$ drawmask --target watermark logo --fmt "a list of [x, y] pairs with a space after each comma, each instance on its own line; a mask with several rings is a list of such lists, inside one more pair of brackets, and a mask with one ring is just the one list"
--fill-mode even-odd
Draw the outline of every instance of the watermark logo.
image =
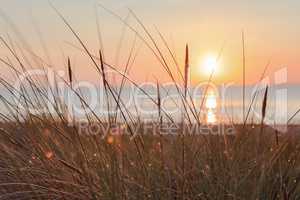
[[[218, 126], [224, 124], [223, 129], [218, 128], [218, 133], [232, 133], [232, 124], [236, 115], [239, 120], [235, 121], [236, 125], [245, 123], [240, 120], [242, 115], [240, 91], [241, 87], [230, 83], [220, 85], [216, 85], [211, 82], [201, 82], [196, 85], [189, 88], [185, 95], [185, 89], [177, 83], [172, 82], [159, 84], [151, 82], [147, 82], [139, 84], [132, 84], [123, 85], [121, 89], [114, 86], [108, 85], [109, 89], [105, 88], [102, 84], [98, 85], [88, 81], [79, 81], [71, 83], [72, 85], [65, 80], [65, 73], [62, 71], [55, 71], [51, 68], [41, 69], [29, 70], [20, 76], [14, 85], [15, 90], [14, 102], [20, 110], [36, 115], [45, 114], [59, 115], [62, 114], [66, 116], [71, 126], [74, 122], [78, 122], [79, 131], [85, 132], [91, 135], [98, 133], [105, 135], [110, 134], [112, 129], [117, 133], [124, 133], [135, 134], [132, 128], [128, 131], [128, 122], [125, 129], [124, 121], [130, 121], [132, 125], [135, 118], [143, 121], [134, 128], [145, 128], [145, 124], [150, 125], [152, 129], [158, 129], [160, 133], [164, 132], [163, 126], [168, 125], [168, 130], [172, 129], [170, 124], [179, 125], [183, 122], [190, 125], [189, 133], [195, 132], [205, 134], [204, 131], [194, 127], [200, 125], [212, 133]], [[287, 88], [283, 86], [287, 83], [287, 68], [282, 68], [274, 73], [274, 78], [265, 77], [256, 85], [247, 87], [248, 95], [247, 120], [253, 120], [254, 118], [259, 122], [262, 117], [262, 113], [260, 109], [262, 93], [265, 89], [267, 85], [271, 86], [271, 91], [268, 96], [268, 113], [264, 119], [264, 123], [282, 132], [287, 132], [288, 100], [288, 95]], [[96, 120], [98, 123], [85, 122], [90, 117], [100, 119], [107, 117], [119, 116], [114, 119], [115, 124], [109, 123], [109, 127], [104, 126]], [[237, 96], [235, 100], [228, 98], [233, 95]], [[181, 126], [181, 132], [186, 128]], [[41, 87], [41, 81], [45, 87]], [[115, 73], [113, 70], [108, 73]], [[229, 131], [224, 130], [225, 126]], [[270, 81], [274, 79], [273, 83]], [[151, 131], [142, 130], [146, 132]]]

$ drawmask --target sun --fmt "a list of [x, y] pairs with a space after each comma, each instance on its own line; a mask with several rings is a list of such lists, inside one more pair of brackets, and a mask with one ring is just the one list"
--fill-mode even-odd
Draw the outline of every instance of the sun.
[[217, 57], [213, 55], [208, 55], [205, 57], [204, 58], [202, 62], [201, 61], [200, 72], [206, 75], [211, 75], [212, 73], [216, 73], [219, 67], [219, 65]]

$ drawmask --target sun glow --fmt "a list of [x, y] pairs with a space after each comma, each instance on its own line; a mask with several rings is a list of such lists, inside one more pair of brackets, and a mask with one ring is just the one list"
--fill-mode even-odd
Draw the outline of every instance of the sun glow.
[[200, 69], [200, 72], [205, 74], [207, 75], [211, 75], [212, 73], [216, 73], [218, 69], [219, 65], [217, 58], [218, 57], [211, 55], [207, 55], [209, 56], [206, 56], [202, 62]]

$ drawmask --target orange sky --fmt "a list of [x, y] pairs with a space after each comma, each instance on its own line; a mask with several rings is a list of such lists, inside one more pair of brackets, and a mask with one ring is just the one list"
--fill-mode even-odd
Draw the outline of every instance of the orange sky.
[[[149, 29], [169, 62], [172, 63], [171, 58], [160, 39], [155, 27], [163, 34], [170, 47], [175, 53], [179, 64], [183, 67], [185, 43], [188, 43], [190, 48], [190, 61], [193, 84], [206, 79], [207, 75], [201, 72], [199, 68], [204, 61], [207, 54], [218, 54], [224, 44], [224, 48], [218, 72], [214, 77], [214, 81], [219, 83], [228, 82], [241, 83], [242, 77], [242, 50], [241, 33], [244, 29], [246, 40], [247, 84], [255, 83], [259, 78], [267, 62], [271, 59], [271, 65], [267, 74], [272, 78], [275, 71], [283, 67], [288, 67], [288, 83], [299, 83], [299, 71], [298, 66], [300, 62], [299, 52], [300, 52], [299, 39], [300, 28], [296, 25], [300, 18], [298, 10], [300, 3], [294, 0], [282, 1], [228, 1], [224, 2], [216, 1], [204, 2], [193, 0], [188, 1], [178, 0], [161, 2], [156, 0], [150, 2], [144, 0], [136, 1], [132, 0], [120, 1], [114, 0], [110, 1], [104, 0], [102, 4], [124, 18], [128, 15], [127, 7], [131, 8]], [[66, 43], [66, 41], [79, 45], [50, 7], [46, 1], [33, 0], [22, 2], [15, 0], [5, 0], [1, 7], [2, 11], [10, 18], [33, 50], [47, 60], [47, 56], [36, 33], [40, 32], [50, 55], [51, 62], [60, 69], [64, 69], [67, 55], [71, 58], [78, 79], [98, 80], [91, 64], [86, 57]], [[105, 56], [106, 61], [123, 69], [134, 39], [134, 33], [127, 28], [119, 21], [99, 7], [95, 7], [95, 1], [91, 0], [84, 1], [80, 0], [73, 1], [67, 0], [53, 0], [54, 5], [64, 14], [94, 54], [99, 48], [99, 43], [97, 37], [95, 10], [98, 10]], [[130, 74], [133, 80], [141, 81], [158, 79], [162, 82], [170, 80], [149, 49], [138, 39], [136, 43], [137, 57]], [[15, 42], [20, 42], [20, 37], [16, 33], [6, 18], [0, 21], [0, 28], [2, 35], [10, 34]], [[127, 20], [143, 37], [148, 38], [131, 15]], [[2, 56], [8, 56], [7, 52], [2, 47], [0, 51]], [[120, 43], [123, 31], [123, 43]]]

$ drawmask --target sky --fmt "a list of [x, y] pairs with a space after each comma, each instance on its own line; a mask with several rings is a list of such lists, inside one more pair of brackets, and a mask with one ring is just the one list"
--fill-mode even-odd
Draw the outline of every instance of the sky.
[[[189, 46], [192, 82], [196, 83], [208, 79], [208, 74], [203, 72], [203, 64], [208, 56], [220, 57], [219, 64], [213, 79], [217, 83], [232, 82], [240, 85], [242, 78], [242, 31], [245, 35], [246, 75], [246, 84], [252, 84], [258, 81], [266, 64], [270, 62], [267, 74], [272, 81], [277, 70], [288, 68], [288, 83], [299, 83], [300, 45], [300, 28], [298, 24], [300, 20], [300, 2], [296, 0], [254, 0], [250, 1], [240, 0], [219, 1], [215, 0], [206, 1], [198, 0], [153, 0], [149, 1], [143, 0], [51, 0], [52, 4], [63, 14], [87, 45], [93, 54], [97, 54], [100, 47], [97, 31], [96, 20], [98, 16], [102, 41], [102, 47], [105, 57], [105, 61], [123, 70], [133, 44], [136, 40], [134, 51], [136, 58], [129, 73], [131, 78], [140, 82], [159, 79], [163, 83], [171, 80], [150, 50], [138, 37], [135, 41], [135, 33], [114, 16], [104, 10], [100, 5], [110, 10], [122, 18], [150, 43], [150, 40], [129, 11], [134, 12], [147, 28], [158, 44], [170, 65], [175, 71], [175, 66], [159, 35], [161, 33], [176, 57], [179, 65], [184, 67], [184, 55], [186, 42]], [[10, 37], [15, 42], [21, 44], [23, 48], [28, 46], [45, 60], [60, 69], [65, 69], [66, 58], [70, 56], [77, 78], [97, 81], [97, 76], [88, 58], [69, 43], [79, 46], [78, 42], [55, 13], [47, 0], [1, 0], [0, 34], [5, 38]], [[0, 55], [5, 57], [10, 55], [1, 45]], [[4, 69], [0, 73], [5, 73]]]

